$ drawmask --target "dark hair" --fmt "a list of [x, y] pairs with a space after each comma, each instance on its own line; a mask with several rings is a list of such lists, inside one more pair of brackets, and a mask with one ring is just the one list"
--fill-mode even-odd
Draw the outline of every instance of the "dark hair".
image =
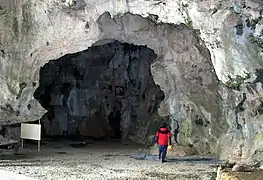
[[166, 123], [167, 122], [163, 123], [161, 127], [163, 128], [167, 128], [168, 124]]

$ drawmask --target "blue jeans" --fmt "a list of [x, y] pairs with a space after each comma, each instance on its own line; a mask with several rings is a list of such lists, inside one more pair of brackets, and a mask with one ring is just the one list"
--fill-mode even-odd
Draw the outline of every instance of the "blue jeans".
[[164, 145], [159, 145], [159, 159], [165, 160], [167, 152], [168, 145], [162, 146]]

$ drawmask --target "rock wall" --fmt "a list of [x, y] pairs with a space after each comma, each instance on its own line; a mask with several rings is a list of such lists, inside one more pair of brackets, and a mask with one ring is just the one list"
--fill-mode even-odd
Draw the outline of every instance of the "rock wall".
[[223, 112], [223, 116], [226, 117], [227, 121], [229, 125], [229, 128], [226, 134], [220, 138], [219, 149], [219, 153], [221, 158], [225, 159], [229, 159], [233, 161], [241, 161], [245, 163], [262, 162], [262, 157], [261, 159], [262, 151], [262, 82], [258, 81], [261, 75], [259, 74], [260, 70], [257, 70], [257, 76], [256, 80], [247, 80], [240, 84], [240, 90], [235, 90], [224, 87], [221, 87], [220, 91], [223, 102], [224, 102], [222, 108]]
[[169, 24], [160, 24], [156, 25], [156, 23], [137, 15], [134, 16], [129, 13], [125, 14], [121, 17], [116, 16], [112, 19], [109, 13], [104, 13], [98, 20], [99, 28], [103, 35], [100, 39], [117, 39], [121, 41], [139, 44], [146, 44], [156, 51], [157, 57], [151, 68], [155, 83], [159, 84], [165, 94], [165, 98], [162, 102], [158, 113], [163, 116], [171, 115], [171, 125], [173, 130], [175, 120], [179, 121], [182, 131], [180, 135], [181, 142], [186, 145], [190, 145], [198, 149], [200, 153], [216, 152], [216, 141], [226, 129], [227, 125], [225, 120], [220, 118], [220, 97], [217, 91], [219, 83], [214, 70], [210, 59], [210, 55], [207, 49], [201, 45], [198, 37], [198, 33], [194, 30], [190, 30], [183, 24], [176, 26]]
[[[158, 1], [152, 0], [148, 1], [144, 0], [128, 1], [121, 0], [57, 1], [50, 0], [35, 2], [31, 0], [11, 1], [2, 0], [0, 11], [0, 23], [1, 75], [1, 107], [0, 115], [2, 124], [11, 124], [17, 122], [29, 121], [41, 118], [45, 111], [33, 97], [33, 93], [38, 86], [38, 76], [40, 68], [51, 59], [57, 59], [65, 54], [78, 52], [86, 49], [96, 42], [99, 46], [115, 40], [137, 45], [146, 45], [158, 55], [151, 67], [154, 82], [159, 85], [165, 94], [165, 98], [158, 109], [158, 114], [163, 117], [170, 114], [172, 128], [174, 128], [174, 120], [178, 120], [181, 126], [180, 141], [184, 144], [188, 144], [197, 149], [200, 153], [204, 153], [220, 151], [221, 158], [227, 158], [241, 160], [255, 160], [261, 153], [260, 147], [263, 142], [260, 137], [261, 132], [261, 113], [253, 114], [261, 105], [261, 81], [255, 81], [260, 74], [255, 70], [262, 68], [262, 1], [258, 0], [222, 1], [209, 0], [181, 1], [168, 0]], [[243, 93], [247, 95], [243, 100]]]

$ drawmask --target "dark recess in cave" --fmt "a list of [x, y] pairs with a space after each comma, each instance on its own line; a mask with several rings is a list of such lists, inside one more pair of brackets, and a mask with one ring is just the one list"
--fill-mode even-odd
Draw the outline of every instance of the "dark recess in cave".
[[109, 126], [112, 127], [113, 131], [111, 138], [118, 139], [122, 138], [121, 137], [121, 125], [120, 127], [121, 119], [121, 112], [119, 111], [113, 111], [115, 112], [111, 112], [108, 117]]
[[[139, 121], [147, 121], [152, 119], [151, 116], [156, 113], [160, 103], [164, 99], [164, 95], [159, 86], [154, 83], [150, 69], [150, 65], [157, 56], [152, 49], [150, 49], [145, 46], [140, 46], [114, 41], [115, 42], [97, 46], [93, 46], [84, 51], [73, 54], [68, 54], [56, 60], [52, 60], [45, 64], [40, 70], [39, 86], [35, 91], [34, 96], [44, 108], [48, 111], [43, 117], [41, 121], [43, 125], [43, 136], [61, 136], [65, 137], [80, 136], [91, 137], [99, 139], [124, 138], [130, 134], [136, 134], [136, 129], [138, 129]], [[144, 118], [138, 119], [142, 113]], [[126, 122], [126, 128], [121, 127]], [[140, 108], [145, 106], [145, 110]]]

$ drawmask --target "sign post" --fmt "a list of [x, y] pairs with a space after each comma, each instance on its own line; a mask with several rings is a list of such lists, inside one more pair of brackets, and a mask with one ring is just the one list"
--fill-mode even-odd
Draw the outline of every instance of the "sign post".
[[38, 142], [38, 151], [40, 151], [40, 147], [41, 133], [41, 127], [40, 122], [39, 120], [39, 124], [34, 124], [22, 123], [21, 126], [21, 135], [20, 135], [22, 142], [22, 149], [23, 151], [24, 143], [24, 139], [26, 139], [37, 140]]

